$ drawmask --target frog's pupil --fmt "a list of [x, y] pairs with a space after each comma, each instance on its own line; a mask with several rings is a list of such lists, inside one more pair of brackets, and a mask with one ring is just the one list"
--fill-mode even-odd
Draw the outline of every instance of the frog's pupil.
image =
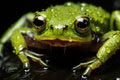
[[38, 19], [35, 19], [33, 23], [37, 26], [43, 26], [44, 25], [44, 21], [37, 18]]
[[89, 23], [89, 21], [85, 20], [81, 21], [78, 21], [77, 26], [77, 27], [81, 28], [85, 28], [88, 27]]

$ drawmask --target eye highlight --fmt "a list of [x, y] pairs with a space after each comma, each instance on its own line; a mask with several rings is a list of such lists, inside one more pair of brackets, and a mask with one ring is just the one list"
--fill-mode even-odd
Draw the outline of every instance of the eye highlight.
[[87, 31], [89, 27], [90, 22], [89, 19], [90, 18], [84, 17], [80, 17], [76, 19], [74, 23], [75, 30], [79, 33], [83, 33]]
[[46, 18], [45, 17], [40, 15], [40, 16], [35, 17], [33, 21], [34, 26], [36, 29], [38, 33], [44, 30], [46, 26]]

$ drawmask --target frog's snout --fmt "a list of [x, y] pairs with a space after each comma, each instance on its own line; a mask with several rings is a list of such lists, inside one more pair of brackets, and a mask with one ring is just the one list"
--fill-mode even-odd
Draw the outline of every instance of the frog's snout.
[[50, 28], [52, 30], [53, 34], [61, 35], [62, 34], [68, 29], [68, 26], [66, 25], [57, 25], [55, 26], [51, 25]]

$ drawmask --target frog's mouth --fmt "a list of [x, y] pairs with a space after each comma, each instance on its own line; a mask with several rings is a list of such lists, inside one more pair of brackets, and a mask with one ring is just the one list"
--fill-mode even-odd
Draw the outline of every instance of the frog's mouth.
[[24, 36], [26, 42], [28, 46], [33, 47], [40, 48], [38, 49], [43, 49], [49, 47], [49, 46], [54, 47], [72, 47], [76, 46], [85, 47], [90, 47], [91, 45], [91, 41], [78, 41], [74, 40], [70, 41], [66, 40], [54, 39], [50, 40], [46, 39], [42, 40], [36, 40], [29, 38], [26, 36]]
[[54, 40], [41, 40], [40, 42], [43, 44], [49, 45], [55, 47], [63, 47], [76, 46], [82, 46], [84, 43], [84, 45], [87, 44], [87, 45], [91, 43], [92, 42], [81, 42], [73, 41], [69, 41], [56, 39]]
[[41, 41], [42, 43], [47, 44], [51, 46], [58, 47], [64, 47], [76, 45], [79, 43], [77, 42], [72, 42], [60, 40], [56, 39], [57, 40], [45, 40]]
[[70, 41], [72, 42], [63, 40], [56, 39], [54, 40], [44, 40], [40, 41], [41, 44], [45, 46], [46, 45], [48, 45], [52, 47], [65, 47], [63, 48], [68, 47], [75, 47], [80, 49], [81, 50], [87, 50], [85, 49], [92, 51], [97, 51], [100, 47], [102, 44], [95, 44], [91, 42], [93, 41], [85, 41], [87, 42], [83, 41], [85, 42], [81, 41], [82, 42], [78, 41], [80, 42], [76, 41]]

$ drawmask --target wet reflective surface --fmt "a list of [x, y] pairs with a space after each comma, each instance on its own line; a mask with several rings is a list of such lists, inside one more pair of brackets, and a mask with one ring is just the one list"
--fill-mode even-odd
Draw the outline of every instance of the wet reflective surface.
[[94, 53], [89, 53], [88, 55], [88, 52], [79, 52], [80, 54], [76, 54], [78, 51], [76, 49], [72, 51], [68, 49], [67, 48], [65, 52], [64, 48], [59, 51], [53, 50], [49, 52], [49, 50], [48, 49], [49, 54], [47, 54], [47, 59], [46, 57], [44, 58], [43, 56], [43, 60], [50, 66], [48, 68], [44, 68], [39, 65], [39, 63], [35, 62], [34, 62], [30, 59], [31, 68], [29, 72], [28, 73], [23, 71], [22, 67], [22, 63], [19, 60], [16, 55], [14, 55], [11, 51], [7, 50], [9, 51], [4, 56], [4, 58], [0, 59], [0, 80], [120, 80], [120, 56], [119, 51], [113, 56], [103, 65], [99, 68], [93, 71], [90, 77], [82, 79], [81, 77], [82, 73], [85, 69], [84, 68], [79, 71], [72, 71], [72, 69], [70, 69], [81, 62], [83, 62], [89, 57], [91, 57], [95, 55]]

